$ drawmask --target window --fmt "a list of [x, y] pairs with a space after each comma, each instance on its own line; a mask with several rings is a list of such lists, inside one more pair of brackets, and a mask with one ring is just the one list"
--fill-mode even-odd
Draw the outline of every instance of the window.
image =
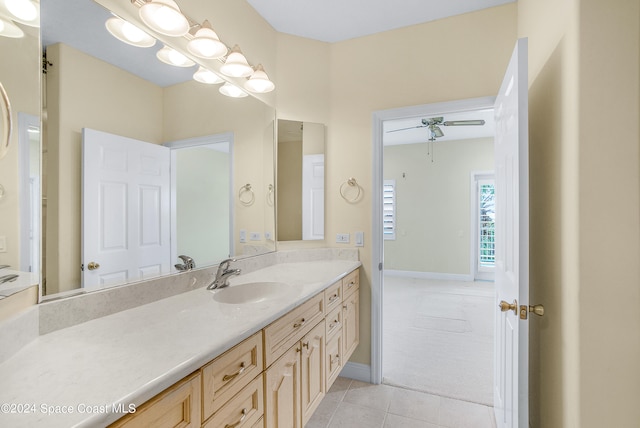
[[383, 234], [384, 240], [396, 240], [396, 197], [395, 180], [384, 180], [383, 187]]
[[492, 270], [495, 265], [495, 189], [493, 180], [478, 180], [478, 221], [478, 242], [479, 246], [478, 251], [478, 270]]

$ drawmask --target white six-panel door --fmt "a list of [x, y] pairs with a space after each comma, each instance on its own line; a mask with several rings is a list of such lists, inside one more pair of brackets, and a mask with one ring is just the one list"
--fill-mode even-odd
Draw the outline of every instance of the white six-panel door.
[[302, 234], [303, 240], [315, 240], [324, 239], [324, 154], [303, 155], [302, 182], [302, 219], [303, 227]]
[[[527, 39], [519, 39], [516, 44], [495, 104], [496, 134], [495, 138], [496, 252], [495, 281], [496, 291], [494, 398], [494, 409], [498, 428], [525, 428], [529, 426], [528, 419], [528, 322], [520, 319], [521, 304], [528, 308], [529, 300], [529, 259], [528, 126]], [[514, 306], [502, 313], [498, 306], [503, 301]]]
[[117, 283], [122, 283], [170, 273], [170, 148], [86, 128], [83, 131], [83, 163], [82, 216], [83, 224], [82, 277], [83, 287], [96, 287]]

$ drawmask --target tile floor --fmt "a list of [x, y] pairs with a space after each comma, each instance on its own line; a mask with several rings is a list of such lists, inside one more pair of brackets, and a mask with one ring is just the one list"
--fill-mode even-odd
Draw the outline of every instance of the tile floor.
[[331, 388], [310, 420], [304, 428], [495, 428], [492, 408], [488, 406], [452, 399], [430, 394], [382, 384], [374, 385], [350, 379], [339, 377]]

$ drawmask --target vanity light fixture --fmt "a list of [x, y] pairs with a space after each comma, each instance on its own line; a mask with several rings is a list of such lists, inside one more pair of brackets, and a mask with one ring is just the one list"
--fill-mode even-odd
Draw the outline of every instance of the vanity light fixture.
[[19, 20], [27, 22], [35, 21], [38, 17], [38, 6], [31, 0], [4, 0], [4, 4], [7, 10], [15, 17]]
[[274, 83], [269, 79], [262, 65], [263, 64], [258, 64], [250, 78], [245, 82], [244, 86], [248, 91], [256, 93], [265, 93], [273, 91], [275, 87]]
[[193, 74], [193, 79], [199, 82], [207, 84], [216, 84], [223, 83], [225, 79], [223, 79], [215, 73], [201, 66], [200, 66], [198, 70]]
[[224, 63], [220, 68], [220, 71], [224, 74], [231, 77], [246, 77], [250, 76], [253, 72], [252, 67], [248, 63], [245, 57], [242, 53], [238, 45], [235, 45], [227, 57]]
[[208, 20], [205, 20], [200, 28], [195, 34], [193, 39], [188, 42], [187, 49], [194, 55], [201, 58], [218, 59], [223, 57], [227, 54], [228, 50], [225, 44], [220, 41], [218, 36], [212, 28]]
[[20, 38], [24, 36], [23, 30], [21, 29], [11, 21], [4, 19], [0, 17], [0, 36], [12, 38]]
[[157, 43], [155, 39], [134, 25], [116, 16], [113, 16], [106, 21], [105, 25], [110, 34], [111, 34], [119, 40], [130, 45], [138, 47], [150, 47]]
[[231, 84], [232, 83], [227, 82], [219, 88], [219, 92], [226, 96], [234, 98], [240, 98], [248, 96], [248, 94], [244, 91], [236, 86]]
[[170, 47], [166, 45], [158, 51], [156, 55], [158, 59], [167, 64], [180, 67], [192, 67], [196, 63], [185, 56], [181, 53]]
[[172, 0], [150, 0], [141, 6], [139, 10], [139, 16], [145, 24], [158, 33], [174, 37], [180, 37], [186, 35], [190, 29], [190, 25], [188, 20], [182, 13], [176, 2]]

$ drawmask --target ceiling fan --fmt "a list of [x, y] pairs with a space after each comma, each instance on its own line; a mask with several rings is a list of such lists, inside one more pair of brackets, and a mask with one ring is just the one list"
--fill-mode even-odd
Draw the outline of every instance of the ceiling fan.
[[444, 117], [432, 117], [434, 118], [421, 119], [421, 125], [386, 131], [389, 132], [394, 132], [425, 127], [429, 129], [430, 136], [429, 141], [436, 141], [434, 139], [445, 136], [439, 125], [448, 126], [476, 126], [485, 124], [485, 120], [464, 120], [444, 121]]

